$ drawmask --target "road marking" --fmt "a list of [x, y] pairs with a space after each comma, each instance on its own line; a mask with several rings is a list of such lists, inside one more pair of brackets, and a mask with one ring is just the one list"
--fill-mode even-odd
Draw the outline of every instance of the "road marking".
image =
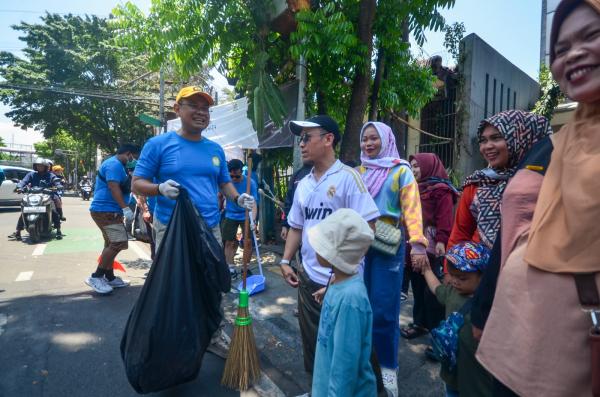
[[47, 244], [46, 243], [42, 243], [36, 245], [34, 250], [32, 254], [32, 256], [39, 256], [43, 255]]
[[146, 260], [151, 260], [151, 257], [141, 248], [137, 245], [137, 243], [132, 241], [132, 242], [129, 243], [129, 248], [130, 246], [133, 250], [141, 259]]
[[34, 272], [32, 271], [27, 271], [25, 272], [20, 272], [15, 280], [15, 282], [26, 281], [32, 280], [31, 279]]

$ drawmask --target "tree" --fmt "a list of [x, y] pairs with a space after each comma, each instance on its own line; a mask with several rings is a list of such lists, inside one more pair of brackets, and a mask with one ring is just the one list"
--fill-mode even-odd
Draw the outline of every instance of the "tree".
[[562, 101], [566, 99], [562, 93], [558, 84], [553, 78], [549, 69], [544, 63], [540, 67], [539, 81], [541, 88], [541, 94], [540, 98], [536, 103], [532, 112], [542, 115], [551, 120], [557, 105]]
[[463, 22], [457, 22], [451, 25], [447, 25], [443, 30], [445, 34], [444, 39], [444, 47], [447, 48], [450, 53], [453, 57], [454, 61], [458, 63], [460, 54], [460, 44], [464, 36], [466, 30]]
[[130, 101], [123, 101], [124, 97], [133, 98], [133, 94], [126, 95], [116, 88], [127, 78], [131, 78], [130, 71], [139, 67], [140, 59], [114, 46], [112, 35], [105, 20], [97, 17], [83, 17], [70, 15], [46, 14], [40, 24], [21, 23], [12, 27], [22, 33], [21, 39], [27, 46], [23, 51], [26, 57], [21, 59], [8, 52], [0, 52], [0, 76], [5, 80], [3, 84], [20, 88], [0, 90], [0, 100], [13, 109], [6, 114], [17, 125], [23, 128], [31, 128], [41, 131], [47, 139], [67, 130], [74, 139], [94, 146], [98, 145], [108, 151], [113, 151], [121, 140], [142, 143], [152, 132], [137, 119], [138, 114], [149, 109], [148, 104]]
[[[252, 106], [251, 117], [259, 131], [264, 109], [276, 121], [282, 118], [277, 109], [281, 104], [274, 86], [295, 78], [295, 66], [302, 55], [307, 62], [307, 106], [310, 113], [327, 112], [340, 122], [344, 130], [341, 152], [342, 159], [357, 159], [359, 150], [358, 137], [360, 128], [370, 106], [372, 115], [388, 120], [393, 113], [406, 110], [415, 115], [434, 93], [432, 73], [411, 56], [407, 40], [408, 32], [413, 32], [419, 44], [424, 43], [424, 29], [440, 30], [445, 24], [437, 8], [453, 6], [455, 0], [312, 0], [310, 9], [296, 13], [297, 31], [288, 36], [270, 30], [269, 20], [275, 0], [153, 0], [149, 15], [145, 15], [130, 2], [113, 10], [120, 41], [149, 56], [150, 67], [157, 68], [165, 64], [174, 64], [181, 73], [191, 73], [204, 63], [216, 67], [235, 84], [236, 91], [249, 97]], [[373, 71], [374, 56], [377, 66]]]

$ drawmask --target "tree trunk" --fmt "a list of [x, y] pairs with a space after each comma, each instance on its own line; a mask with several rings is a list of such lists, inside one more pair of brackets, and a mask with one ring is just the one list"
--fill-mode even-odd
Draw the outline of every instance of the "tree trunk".
[[381, 46], [378, 50], [375, 75], [372, 92], [370, 100], [369, 120], [373, 121], [378, 119], [378, 98], [383, 76], [385, 69], [385, 54]]
[[367, 47], [367, 52], [362, 68], [357, 70], [352, 89], [349, 108], [347, 113], [345, 129], [340, 151], [340, 157], [343, 161], [354, 160], [358, 160], [360, 151], [360, 130], [362, 126], [368, 100], [369, 88], [371, 73], [370, 61], [372, 54], [372, 43], [373, 33], [372, 31], [376, 8], [377, 4], [376, 0], [361, 0], [359, 6], [358, 35], [359, 41]]

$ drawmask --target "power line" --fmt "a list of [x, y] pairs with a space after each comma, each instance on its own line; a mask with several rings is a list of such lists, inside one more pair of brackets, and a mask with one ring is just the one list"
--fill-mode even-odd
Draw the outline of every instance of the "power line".
[[138, 103], [145, 104], [151, 106], [159, 106], [158, 99], [139, 97], [129, 97], [98, 93], [91, 91], [68, 89], [59, 89], [50, 87], [4, 83], [0, 83], [0, 88], [19, 90], [34, 91], [54, 93], [64, 95], [86, 97], [111, 100], [116, 101]]

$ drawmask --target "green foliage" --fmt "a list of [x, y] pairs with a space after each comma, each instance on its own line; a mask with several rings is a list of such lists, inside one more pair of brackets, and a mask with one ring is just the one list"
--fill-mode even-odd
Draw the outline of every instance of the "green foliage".
[[541, 96], [534, 106], [533, 112], [542, 115], [551, 120], [556, 107], [561, 101], [565, 100], [565, 96], [563, 95], [557, 82], [553, 78], [549, 69], [544, 63], [540, 67], [539, 81], [541, 88]]
[[463, 22], [459, 22], [453, 23], [455, 24], [445, 26], [443, 30], [445, 34], [444, 39], [444, 46], [450, 53], [453, 57], [454, 61], [458, 63], [460, 54], [460, 44], [464, 36], [466, 30]]
[[[137, 118], [138, 114], [149, 109], [145, 104], [119, 101], [120, 94], [114, 90], [124, 78], [132, 78], [131, 72], [139, 68], [139, 59], [113, 45], [112, 34], [104, 20], [95, 16], [83, 17], [70, 15], [46, 14], [39, 24], [22, 23], [12, 27], [23, 35], [19, 38], [28, 45], [24, 50], [25, 58], [21, 59], [8, 52], [0, 52], [0, 75], [7, 83], [30, 87], [34, 89], [0, 89], [0, 100], [13, 109], [6, 114], [17, 125], [24, 128], [31, 128], [41, 131], [47, 139], [63, 131], [67, 131], [75, 139], [111, 151], [122, 141], [143, 142], [150, 132]], [[71, 95], [54, 92], [58, 90], [99, 95], [111, 98], [106, 99], [83, 95]]]
[[236, 90], [249, 97], [249, 117], [253, 120], [255, 128], [261, 133], [265, 111], [277, 125], [282, 125], [284, 102], [275, 85], [290, 79], [282, 76], [286, 69], [281, 67], [290, 61], [286, 45], [278, 34], [269, 32], [267, 16], [272, 7], [272, 2], [268, 0], [245, 1], [241, 0], [153, 0], [149, 13], [146, 17], [136, 6], [129, 2], [115, 8], [113, 12], [115, 17], [112, 21], [117, 33], [118, 43], [148, 55], [149, 67], [157, 70], [164, 65], [171, 65], [183, 77], [193, 75], [204, 65], [217, 68], [227, 77], [235, 82]]
[[[370, 95], [370, 91], [352, 94], [357, 75], [367, 66], [370, 77], [374, 75], [373, 60], [367, 56], [369, 47], [376, 49], [386, 58], [384, 78], [380, 88], [378, 106], [384, 115], [392, 111], [407, 110], [414, 116], [435, 92], [432, 86], [434, 80], [429, 69], [421, 66], [411, 55], [406, 34], [411, 31], [420, 45], [425, 41], [425, 29], [441, 30], [445, 23], [438, 9], [453, 6], [456, 0], [377, 0], [370, 46], [360, 41], [358, 35], [359, 9], [365, 0], [311, 0], [311, 9], [296, 13], [297, 31], [286, 37], [270, 30], [268, 22], [274, 0], [153, 0], [149, 14], [145, 15], [134, 5], [129, 2], [115, 9], [112, 22], [118, 34], [118, 43], [148, 55], [149, 66], [156, 70], [163, 65], [172, 65], [182, 76], [194, 73], [203, 65], [214, 66], [234, 84], [237, 92], [246, 95], [249, 100], [249, 116], [254, 122], [255, 128], [260, 132], [265, 113], [278, 124], [284, 114], [278, 111], [283, 104], [281, 96], [275, 86], [294, 79], [296, 62], [303, 56], [307, 66], [306, 103], [309, 114], [325, 110], [344, 127], [346, 118], [353, 114], [366, 114], [366, 108], [349, 109], [352, 95]], [[359, 134], [357, 130], [345, 133]]]

